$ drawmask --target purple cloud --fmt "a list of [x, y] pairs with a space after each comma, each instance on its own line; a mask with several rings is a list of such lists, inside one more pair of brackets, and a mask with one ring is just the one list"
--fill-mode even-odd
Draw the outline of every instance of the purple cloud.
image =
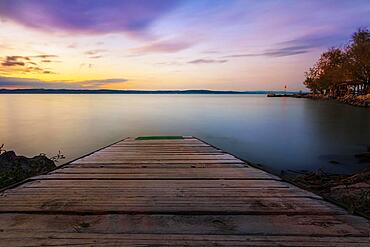
[[135, 34], [145, 32], [151, 24], [162, 16], [167, 13], [180, 4], [181, 0], [139, 0], [131, 1], [113, 0], [109, 1], [93, 0], [86, 1], [74, 0], [10, 0], [0, 0], [0, 17], [6, 19], [12, 20], [26, 26], [47, 31], [63, 31], [81, 33], [98, 33], [121, 32], [131, 33]]
[[264, 56], [271, 57], [283, 57], [297, 55], [306, 53], [310, 51], [311, 46], [287, 46], [289, 47], [276, 48], [272, 49], [268, 49], [263, 52], [259, 53], [246, 53], [236, 54], [224, 56], [226, 58], [233, 58], [254, 57]]
[[3, 88], [77, 88], [80, 86], [78, 85], [71, 85], [67, 83], [62, 82], [48, 83], [45, 82], [37, 79], [19, 78], [15, 77], [1, 77], [0, 75], [0, 87]]
[[220, 63], [224, 63], [228, 62], [228, 60], [222, 59], [222, 60], [206, 59], [198, 59], [190, 61], [187, 63], [194, 64], [205, 64]]
[[347, 32], [343, 30], [339, 31], [325, 32], [321, 32], [313, 33], [306, 35], [298, 37], [294, 39], [282, 42], [278, 45], [294, 47], [317, 48], [325, 48], [345, 44], [350, 36], [350, 33], [354, 31], [356, 29], [350, 29], [352, 30]]
[[[123, 83], [128, 81], [127, 79], [123, 78], [104, 79], [100, 80], [95, 80], [79, 81], [75, 82], [71, 81], [64, 81], [60, 82], [56, 81], [48, 82], [36, 79], [21, 78], [13, 77], [0, 77], [0, 87], [5, 88], [35, 88], [58, 89], [88, 89], [101, 88], [107, 85], [117, 83]], [[48, 71], [44, 71], [44, 73], [52, 73], [54, 72]]]
[[134, 55], [143, 55], [149, 53], [175, 53], [186, 49], [192, 46], [193, 44], [192, 42], [188, 42], [172, 40], [160, 40], [162, 41], [158, 41], [152, 42], [146, 45], [132, 49], [131, 50]]
[[55, 58], [59, 56], [53, 55], [38, 55], [34, 56], [7, 56], [4, 58], [0, 58], [0, 71], [8, 71], [7, 67], [11, 69], [11, 70], [15, 70], [19, 72], [27, 73], [34, 72], [41, 72], [47, 74], [54, 74], [54, 72], [49, 69], [45, 69], [38, 65], [41, 63], [46, 63], [59, 62], [44, 58]]
[[29, 61], [30, 60], [29, 57], [19, 56], [7, 56], [0, 65], [8, 67], [17, 66], [24, 66], [26, 65], [25, 61]]
[[56, 58], [59, 56], [55, 55], [47, 54], [45, 55], [39, 55], [33, 56], [31, 57], [37, 58], [41, 58], [45, 59], [52, 58]]
[[122, 78], [114, 78], [112, 79], [92, 80], [90, 80], [76, 82], [83, 87], [98, 88], [111, 84], [128, 82], [128, 79]]

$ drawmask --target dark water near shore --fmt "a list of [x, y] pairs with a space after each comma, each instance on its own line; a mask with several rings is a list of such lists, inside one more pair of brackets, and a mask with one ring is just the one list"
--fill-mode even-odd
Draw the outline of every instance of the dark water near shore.
[[[0, 95], [0, 142], [5, 144], [6, 149], [15, 151], [19, 154], [30, 156], [45, 153], [50, 156], [60, 151], [68, 157], [63, 163], [128, 136], [153, 135], [193, 135], [246, 160], [258, 163], [277, 172], [281, 170], [313, 170], [321, 168], [331, 172], [349, 173], [366, 167], [365, 163], [361, 164], [354, 158], [354, 154], [365, 152], [367, 145], [370, 145], [370, 110], [327, 101], [315, 101], [307, 99], [283, 98], [268, 98], [263, 95]], [[339, 161], [338, 165], [329, 161]]]

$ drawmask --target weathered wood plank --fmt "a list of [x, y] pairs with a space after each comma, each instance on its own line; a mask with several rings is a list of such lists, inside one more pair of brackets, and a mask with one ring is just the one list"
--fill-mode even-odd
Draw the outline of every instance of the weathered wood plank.
[[127, 247], [148, 246], [245, 246], [249, 247], [256, 246], [277, 246], [328, 247], [369, 247], [369, 241], [368, 237], [324, 237], [290, 236], [265, 236], [259, 235], [255, 236], [229, 235], [197, 235], [177, 234], [173, 235], [167, 234], [101, 234], [79, 233], [73, 233], [43, 234], [39, 236], [32, 236], [32, 233], [26, 232], [21, 235], [19, 234], [13, 234], [3, 238], [4, 246], [83, 246], [123, 246]]
[[95, 164], [97, 163], [81, 163], [83, 164], [76, 163], [64, 166], [67, 168], [68, 167], [83, 168], [109, 168], [113, 169], [117, 168], [119, 169], [126, 168], [228, 168], [232, 167], [237, 168], [241, 168], [248, 167], [248, 166], [242, 163], [233, 164], [231, 163], [187, 163], [183, 162], [185, 163], [169, 163], [165, 164], [161, 163], [147, 163], [143, 164], [137, 163], [130, 164], [124, 163], [112, 163], [114, 164], [101, 163]]
[[197, 216], [189, 215], [123, 215], [117, 214], [95, 215], [41, 215], [19, 214], [1, 214], [0, 219], [3, 222], [14, 222], [14, 224], [0, 225], [1, 232], [11, 233], [31, 231], [39, 233], [75, 233], [76, 229], [80, 232], [88, 233], [111, 234], [125, 234], [129, 233], [142, 234], [219, 234], [221, 229], [223, 235], [254, 235], [258, 234], [267, 235], [274, 235], [327, 236], [337, 237], [348, 236], [368, 236], [369, 232], [366, 220], [359, 217], [355, 218], [345, 215], [305, 215], [301, 216], [273, 215], [266, 217], [262, 215], [201, 215]]
[[[129, 199], [133, 197], [137, 198], [149, 196], [153, 199], [158, 192], [158, 188], [147, 188], [143, 190], [139, 188], [68, 188], [67, 190], [63, 188], [29, 188], [25, 188], [15, 191], [18, 193], [6, 194], [2, 195], [2, 197], [11, 197], [12, 199], [38, 201], [42, 199], [52, 199], [77, 198], [81, 199], [86, 198], [100, 199], [110, 196], [116, 196], [118, 197], [114, 200]], [[242, 193], [244, 197], [250, 197], [254, 198], [259, 197], [267, 197], [271, 198], [276, 197], [311, 197], [320, 199], [320, 197], [308, 192], [300, 190], [296, 188], [247, 188], [225, 189], [218, 192], [216, 188], [211, 189], [203, 188], [195, 191], [191, 189], [161, 189], [161, 193], [160, 197], [168, 200], [168, 197], [187, 197], [194, 198], [207, 196], [216, 198], [223, 197], [233, 198], [236, 201], [240, 201], [237, 195]]]
[[27, 183], [13, 189], [3, 192], [6, 194], [14, 193], [15, 191], [20, 190], [25, 187], [30, 188], [30, 187], [37, 188], [54, 188], [58, 187], [67, 188], [77, 187], [86, 188], [90, 188], [94, 187], [101, 188], [107, 187], [112, 188], [116, 187], [121, 188], [168, 188], [187, 189], [185, 188], [194, 189], [199, 189], [203, 188], [210, 189], [212, 188], [222, 190], [226, 189], [245, 188], [288, 188], [293, 186], [284, 182], [272, 180], [205, 180], [201, 181], [195, 180], [196, 181], [178, 180], [164, 180], [124, 180], [120, 181], [108, 180], [101, 181], [89, 180], [84, 180], [80, 181], [70, 180], [61, 181], [57, 180], [38, 180]]
[[82, 158], [46, 175], [35, 177], [29, 182], [0, 194], [0, 246], [81, 245], [104, 246], [108, 245], [123, 246], [296, 246], [369, 246], [369, 226], [368, 221], [360, 217], [348, 215], [346, 211], [325, 201], [320, 197], [284, 182], [278, 178], [265, 172], [247, 165], [242, 161], [195, 138], [187, 137], [185, 139], [167, 140], [137, 140], [129, 138]]
[[112, 178], [143, 179], [158, 178], [167, 179], [172, 178], [183, 179], [187, 179], [191, 178], [196, 179], [274, 179], [281, 180], [277, 177], [253, 168], [242, 168], [238, 169], [232, 168], [205, 168], [201, 169], [177, 168], [158, 169], [148, 168], [144, 169], [140, 168], [133, 168], [129, 169], [121, 168], [84, 168], [66, 167], [68, 168], [58, 169], [50, 174], [36, 177], [33, 179], [66, 179], [71, 178], [75, 179], [80, 178], [105, 178], [107, 179]]
[[206, 155], [161, 155], [145, 156], [141, 155], [123, 156], [103, 156], [91, 155], [83, 158], [79, 160], [79, 162], [88, 161], [102, 161], [106, 162], [117, 161], [124, 161], [137, 160], [141, 161], [149, 160], [147, 161], [156, 160], [161, 160], [159, 161], [166, 160], [226, 160], [241, 161], [237, 159], [234, 156], [226, 154], [214, 155], [210, 155], [204, 154]]
[[[218, 195], [215, 189], [215, 196], [210, 196], [213, 191], [207, 190], [200, 191], [193, 187], [188, 189], [189, 193], [194, 195], [190, 196], [179, 188], [169, 186], [165, 189], [159, 188], [156, 190], [150, 188], [151, 193], [145, 192], [145, 188], [138, 189], [135, 195], [130, 197], [122, 191], [113, 197], [103, 192], [97, 191], [87, 200], [83, 200], [79, 197], [70, 197], [67, 192], [63, 197], [50, 194], [45, 197], [29, 197], [24, 194], [19, 196], [15, 193], [11, 193], [3, 195], [0, 206], [0, 212], [14, 212], [21, 211], [38, 212], [42, 211], [74, 212], [86, 213], [90, 212], [97, 213], [108, 212], [131, 213], [158, 213], [162, 212], [171, 213], [195, 213], [236, 214], [313, 214], [341, 214], [345, 213], [334, 206], [321, 200], [313, 200], [307, 196], [301, 197], [296, 195], [281, 197], [283, 195], [270, 195], [270, 197], [252, 197], [248, 196], [248, 191], [230, 190], [225, 195]], [[94, 182], [106, 182], [103, 180], [97, 180]], [[85, 181], [80, 180], [75, 182], [81, 183]], [[172, 194], [166, 196], [167, 191]], [[50, 187], [50, 193], [54, 189]], [[72, 190], [65, 187], [66, 190]]]
[[192, 164], [209, 164], [207, 163], [216, 164], [244, 164], [246, 163], [242, 161], [237, 159], [224, 160], [214, 159], [192, 160], [191, 159], [185, 160], [167, 160], [155, 159], [149, 160], [151, 159], [145, 160], [134, 159], [130, 160], [112, 160], [114, 161], [106, 160], [83, 160], [79, 159], [79, 160], [73, 162], [70, 164], [87, 164], [92, 163], [99, 164], [97, 163], [108, 164], [119, 164], [123, 163], [138, 164], [185, 164], [183, 163]]

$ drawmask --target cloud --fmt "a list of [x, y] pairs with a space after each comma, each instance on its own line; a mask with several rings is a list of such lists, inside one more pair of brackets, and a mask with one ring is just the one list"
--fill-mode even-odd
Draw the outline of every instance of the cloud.
[[169, 62], [158, 62], [153, 64], [156, 65], [163, 65], [178, 66], [183, 65], [183, 63], [178, 61], [171, 61]]
[[24, 66], [25, 64], [24, 62], [12, 61], [5, 61], [0, 64], [3, 66]]
[[109, 33], [113, 32], [138, 33], [147, 31], [151, 24], [181, 4], [182, 0], [138, 0], [132, 1], [112, 0], [108, 1], [94, 0], [85, 1], [75, 0], [47, 0], [0, 0], [0, 18], [7, 20], [12, 20], [25, 26], [46, 31], [63, 31], [73, 33]]
[[57, 74], [55, 72], [47, 70], [45, 70], [41, 73], [46, 74]]
[[156, 41], [140, 47], [134, 48], [130, 50], [134, 55], [141, 55], [153, 53], [175, 53], [186, 49], [189, 48], [195, 44], [192, 42], [188, 42], [172, 40], [162, 40], [160, 41]]
[[201, 53], [208, 54], [217, 54], [221, 52], [214, 50], [206, 50], [208, 51], [204, 51]]
[[350, 33], [354, 30], [352, 29], [349, 31], [341, 29], [328, 30], [324, 28], [324, 29], [315, 30], [308, 33], [304, 35], [299, 36], [293, 39], [288, 40], [274, 44], [273, 49], [267, 49], [261, 52], [253, 53], [246, 53], [234, 54], [223, 57], [226, 58], [231, 58], [254, 57], [260, 56], [273, 57], [281, 57], [292, 56], [307, 53], [315, 49], [328, 48], [334, 46], [339, 46], [345, 44], [350, 36]]
[[5, 88], [77, 88], [80, 86], [77, 84], [75, 85], [73, 84], [61, 82], [57, 82], [47, 83], [44, 81], [39, 80], [35, 79], [22, 78], [10, 77], [0, 77], [0, 87]]
[[90, 50], [85, 52], [86, 55], [95, 55], [106, 52], [106, 50], [104, 49], [96, 49], [94, 50]]
[[312, 33], [298, 37], [297, 38], [282, 42], [277, 45], [286, 46], [299, 47], [314, 48], [329, 47], [343, 44], [346, 40], [348, 40], [349, 35], [345, 32], [332, 32], [329, 31], [325, 32], [318, 32]]
[[41, 58], [45, 59], [50, 58], [57, 58], [58, 56], [57, 55], [47, 54], [46, 55], [42, 55], [30, 56], [36, 58]]
[[104, 88], [104, 87], [112, 84], [129, 82], [128, 80], [123, 78], [117, 78], [97, 80], [73, 81], [50, 81], [48, 82], [36, 79], [23, 78], [11, 77], [0, 77], [0, 88], [40, 88], [52, 89], [50, 88], [57, 89], [85, 89]]
[[98, 59], [103, 57], [102, 53], [104, 53], [108, 50], [102, 49], [96, 49], [94, 50], [90, 50], [85, 52], [84, 54], [89, 55], [89, 58], [94, 59]]
[[6, 56], [4, 60], [2, 61], [1, 65], [4, 66], [8, 67], [17, 66], [25, 66], [25, 61], [31, 60], [28, 58], [30, 57], [16, 56]]
[[93, 80], [89, 80], [76, 82], [79, 84], [83, 87], [89, 87], [98, 88], [106, 85], [120, 83], [128, 82], [128, 79], [120, 78], [113, 78], [115, 79], [111, 79]]
[[222, 59], [222, 60], [206, 59], [198, 59], [190, 61], [187, 63], [194, 64], [209, 64], [220, 63], [224, 63], [228, 62], [228, 60]]
[[16, 55], [18, 56], [7, 56], [4, 58], [0, 58], [0, 71], [14, 71], [26, 73], [35, 72], [39, 72], [47, 74], [49, 74], [56, 73], [49, 69], [45, 69], [40, 66], [39, 63], [47, 63], [56, 62], [58, 61], [53, 61], [49, 59], [44, 59], [47, 58], [54, 58], [59, 56], [53, 55], [47, 55], [25, 56], [20, 56]]
[[263, 52], [259, 53], [246, 53], [236, 54], [224, 56], [224, 58], [233, 58], [254, 57], [262, 56], [273, 57], [283, 57], [290, 56], [307, 53], [311, 50], [309, 46], [289, 46], [287, 47], [278, 48], [272, 49], [268, 49]]
[[16, 61], [14, 61], [7, 59], [0, 64], [3, 66], [24, 66], [25, 64], [26, 63], [19, 61], [14, 60]]

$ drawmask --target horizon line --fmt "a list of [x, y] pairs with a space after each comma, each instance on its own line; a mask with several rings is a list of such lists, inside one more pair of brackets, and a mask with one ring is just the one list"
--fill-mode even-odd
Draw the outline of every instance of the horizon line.
[[0, 94], [12, 94], [16, 93], [29, 94], [46, 94], [50, 93], [55, 94], [263, 94], [276, 93], [285, 94], [308, 93], [304, 91], [295, 91], [273, 90], [221, 90], [199, 89], [191, 89], [169, 90], [152, 90], [122, 89], [53, 89], [37, 88], [32, 89], [0, 89]]

